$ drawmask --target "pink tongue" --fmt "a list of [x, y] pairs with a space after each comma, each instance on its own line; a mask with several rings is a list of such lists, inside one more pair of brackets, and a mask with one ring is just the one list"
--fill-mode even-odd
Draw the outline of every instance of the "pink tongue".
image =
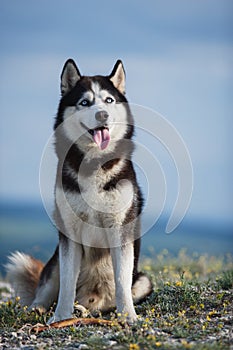
[[96, 129], [98, 130], [94, 130], [93, 140], [98, 146], [101, 150], [103, 150], [108, 146], [110, 139], [110, 137], [108, 129]]

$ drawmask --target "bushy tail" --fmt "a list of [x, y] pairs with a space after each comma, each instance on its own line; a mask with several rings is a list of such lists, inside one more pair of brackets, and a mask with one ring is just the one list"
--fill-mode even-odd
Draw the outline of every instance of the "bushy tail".
[[41, 261], [37, 260], [30, 256], [20, 252], [16, 252], [11, 254], [8, 258], [9, 262], [5, 266], [7, 273], [8, 278], [13, 287], [15, 291], [15, 295], [20, 297], [20, 301], [21, 305], [31, 305], [35, 296], [35, 291], [38, 285], [41, 272], [44, 266], [44, 265]]

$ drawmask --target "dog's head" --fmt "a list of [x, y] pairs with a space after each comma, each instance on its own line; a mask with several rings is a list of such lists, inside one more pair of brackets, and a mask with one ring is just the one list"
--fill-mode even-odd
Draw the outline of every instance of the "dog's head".
[[125, 95], [125, 73], [123, 65], [120, 60], [117, 61], [110, 75], [106, 76], [82, 76], [73, 60], [69, 59], [65, 64], [61, 76], [61, 93], [62, 95], [55, 124], [56, 129], [61, 123], [67, 139], [78, 145], [84, 152], [93, 148], [99, 151], [110, 150], [114, 150], [114, 144], [124, 138], [131, 138], [133, 131], [132, 118]]

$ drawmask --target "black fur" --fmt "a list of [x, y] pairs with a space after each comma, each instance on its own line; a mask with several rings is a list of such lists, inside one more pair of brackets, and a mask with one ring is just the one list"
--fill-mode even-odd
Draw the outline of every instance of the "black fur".
[[59, 249], [57, 245], [55, 252], [50, 259], [44, 267], [40, 276], [40, 279], [38, 287], [39, 287], [42, 285], [43, 285], [49, 280], [54, 269], [58, 264], [58, 259]]

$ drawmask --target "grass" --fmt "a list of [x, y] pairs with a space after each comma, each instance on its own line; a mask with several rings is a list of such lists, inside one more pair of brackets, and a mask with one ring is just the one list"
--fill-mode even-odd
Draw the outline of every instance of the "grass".
[[74, 326], [59, 330], [53, 330], [45, 331], [37, 335], [30, 333], [30, 326], [39, 323], [45, 323], [49, 315], [40, 316], [35, 313], [29, 313], [26, 308], [20, 307], [20, 300], [17, 298], [2, 302], [0, 306], [0, 348], [7, 345], [13, 348], [28, 346], [34, 349], [120, 349], [196, 349], [200, 350], [209, 349], [230, 349], [233, 343], [231, 338], [232, 318], [233, 263], [230, 255], [223, 257], [209, 257], [205, 255], [200, 256], [196, 254], [190, 257], [186, 254], [185, 250], [181, 250], [177, 257], [172, 256], [165, 250], [151, 259], [145, 259], [141, 268], [150, 275], [154, 285], [154, 291], [148, 299], [141, 304], [136, 306], [136, 310], [139, 317], [137, 323], [130, 327], [121, 327], [116, 321], [116, 316], [113, 312], [105, 317], [112, 319], [112, 327], [82, 326]]

